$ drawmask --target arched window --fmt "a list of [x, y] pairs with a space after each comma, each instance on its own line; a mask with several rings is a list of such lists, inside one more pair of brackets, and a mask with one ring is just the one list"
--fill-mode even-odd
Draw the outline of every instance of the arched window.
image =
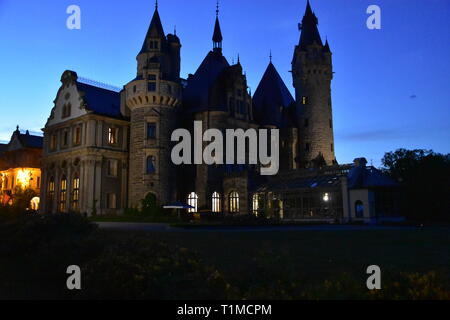
[[59, 210], [61, 212], [65, 212], [66, 210], [67, 191], [67, 180], [66, 176], [63, 176], [61, 179], [60, 189]]
[[80, 179], [78, 175], [76, 174], [73, 179], [73, 184], [72, 203], [72, 208], [74, 211], [78, 211], [79, 209], [80, 191]]
[[359, 200], [355, 202], [355, 212], [356, 218], [364, 218], [364, 205], [362, 201]]
[[190, 213], [194, 213], [198, 212], [198, 195], [194, 192], [193, 192], [189, 194], [188, 199], [188, 205], [192, 206], [194, 208], [187, 211]]
[[219, 193], [218, 192], [214, 192], [212, 196], [212, 209], [213, 213], [217, 213], [221, 212], [221, 198]]
[[37, 211], [39, 208], [40, 198], [38, 197], [34, 197], [30, 202], [31, 211], [32, 210]]
[[147, 157], [146, 166], [146, 173], [149, 174], [154, 174], [156, 172], [155, 163], [156, 160], [154, 156], [149, 156]]
[[229, 212], [232, 213], [239, 213], [239, 194], [236, 192], [234, 191], [230, 193], [229, 198]]
[[253, 214], [257, 216], [258, 216], [259, 204], [259, 199], [258, 194], [254, 194], [253, 196], [252, 203]]

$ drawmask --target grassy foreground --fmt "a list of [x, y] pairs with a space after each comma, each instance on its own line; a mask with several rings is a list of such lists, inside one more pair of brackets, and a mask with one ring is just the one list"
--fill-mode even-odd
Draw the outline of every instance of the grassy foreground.
[[[292, 231], [236, 232], [205, 231], [139, 232], [102, 230], [79, 215], [68, 214], [37, 216], [0, 215], [0, 299], [167, 299], [171, 300], [224, 299], [242, 300], [261, 299], [450, 299], [450, 235], [449, 228], [438, 228], [350, 231]], [[368, 292], [366, 268], [371, 265], [381, 266], [383, 291]], [[82, 291], [67, 291], [67, 266], [79, 265], [82, 272]]]

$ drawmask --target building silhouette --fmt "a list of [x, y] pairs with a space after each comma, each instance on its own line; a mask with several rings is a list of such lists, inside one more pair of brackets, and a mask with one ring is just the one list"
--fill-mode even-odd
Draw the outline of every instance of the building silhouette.
[[[318, 21], [308, 1], [301, 27], [300, 41], [294, 48], [292, 71], [295, 100], [271, 60], [253, 96], [248, 89], [246, 76], [239, 60], [233, 65], [222, 54], [223, 39], [218, 10], [216, 16], [212, 39], [213, 45], [196, 71], [185, 79], [180, 78], [180, 59], [181, 42], [177, 34], [165, 34], [157, 5], [137, 59], [137, 75], [120, 92], [82, 81], [74, 71], [64, 71], [61, 80], [62, 84], [56, 97], [55, 104], [44, 130], [43, 191], [42, 212], [62, 212], [75, 211], [90, 214], [117, 214], [128, 208], [139, 208], [143, 199], [152, 194], [161, 205], [177, 201], [187, 202], [194, 207], [191, 211], [233, 214], [253, 214], [279, 217], [289, 219], [348, 220], [352, 218], [369, 219], [377, 214], [369, 198], [373, 188], [393, 187], [373, 168], [367, 168], [363, 160], [354, 165], [339, 166], [335, 158], [334, 147], [331, 83], [333, 77], [332, 54], [328, 40], [324, 45], [317, 27]], [[171, 136], [175, 129], [184, 128], [192, 132], [194, 121], [201, 121], [204, 129], [280, 129], [280, 174], [272, 177], [261, 177], [258, 165], [174, 165], [171, 160], [172, 141]], [[366, 184], [363, 177], [357, 186], [363, 190], [363, 200], [358, 199], [366, 210], [357, 214], [349, 187], [349, 174], [358, 168], [364, 171], [363, 176], [376, 175], [376, 185]]]

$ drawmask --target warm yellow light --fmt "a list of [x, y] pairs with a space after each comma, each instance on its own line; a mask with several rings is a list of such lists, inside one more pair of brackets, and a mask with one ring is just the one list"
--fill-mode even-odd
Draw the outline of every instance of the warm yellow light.
[[327, 202], [330, 200], [329, 194], [327, 193], [325, 193], [323, 199], [326, 203]]
[[31, 171], [24, 169], [20, 169], [17, 173], [17, 183], [21, 186], [25, 188], [26, 188], [29, 186], [31, 177]]

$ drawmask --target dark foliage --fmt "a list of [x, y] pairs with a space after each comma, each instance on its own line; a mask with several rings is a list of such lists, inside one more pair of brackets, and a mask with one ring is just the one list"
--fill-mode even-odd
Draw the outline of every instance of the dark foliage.
[[403, 214], [409, 219], [427, 222], [450, 222], [450, 154], [444, 155], [425, 150], [410, 150], [400, 149], [394, 152], [387, 153], [382, 161], [386, 172], [403, 185], [404, 197], [402, 205]]

